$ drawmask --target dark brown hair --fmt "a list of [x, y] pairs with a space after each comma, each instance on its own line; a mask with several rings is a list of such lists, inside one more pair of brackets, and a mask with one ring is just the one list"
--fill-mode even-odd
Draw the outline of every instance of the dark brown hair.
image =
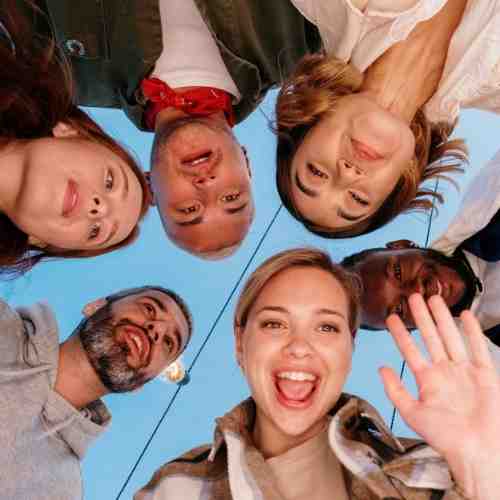
[[[52, 129], [60, 122], [64, 122], [76, 130], [81, 138], [104, 146], [122, 159], [131, 169], [140, 183], [143, 194], [141, 218], [145, 215], [150, 204], [149, 190], [144, 174], [133, 157], [85, 113], [75, 105], [75, 97], [71, 69], [68, 62], [52, 37], [49, 21], [33, 2], [21, 2], [13, 0], [0, 0], [0, 20], [7, 32], [0, 29], [0, 64], [2, 71], [0, 86], [0, 149], [13, 140], [52, 137]], [[4, 277], [15, 277], [27, 271], [43, 259], [58, 257], [65, 258], [94, 257], [126, 246], [138, 238], [139, 228], [135, 227], [131, 234], [122, 241], [106, 249], [90, 250], [66, 250], [49, 246], [43, 249], [29, 244], [27, 235], [22, 231], [4, 214], [0, 214], [0, 274]]]
[[375, 214], [368, 218], [341, 230], [336, 230], [316, 224], [300, 213], [295, 204], [291, 192], [291, 165], [295, 154], [308, 132], [328, 114], [334, 112], [335, 105], [341, 97], [359, 92], [363, 79], [363, 74], [354, 67], [334, 57], [321, 54], [307, 55], [300, 61], [293, 73], [284, 83], [279, 93], [276, 106], [276, 123], [274, 129], [278, 136], [276, 181], [279, 194], [284, 205], [293, 217], [302, 222], [311, 232], [327, 238], [338, 238], [349, 237], [368, 233], [386, 224], [402, 212], [413, 210], [430, 210], [436, 200], [443, 204], [443, 195], [421, 185], [428, 180], [441, 178], [450, 180], [444, 174], [463, 171], [461, 164], [468, 161], [467, 150], [462, 140], [447, 140], [456, 124], [430, 124], [421, 110], [417, 112], [410, 126], [415, 138], [415, 157], [404, 172], [395, 187]]

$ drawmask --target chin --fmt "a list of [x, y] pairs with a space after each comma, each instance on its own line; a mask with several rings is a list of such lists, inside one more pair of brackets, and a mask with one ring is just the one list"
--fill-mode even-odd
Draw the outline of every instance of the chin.
[[295, 439], [303, 438], [306, 440], [312, 437], [322, 428], [326, 421], [326, 416], [323, 416], [315, 418], [305, 418], [299, 415], [294, 418], [284, 418], [275, 420], [275, 426], [280, 430], [282, 434]]

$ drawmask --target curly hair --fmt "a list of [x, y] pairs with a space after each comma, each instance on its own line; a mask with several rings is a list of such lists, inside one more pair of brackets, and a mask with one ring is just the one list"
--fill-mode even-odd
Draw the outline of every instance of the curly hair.
[[395, 187], [374, 215], [348, 227], [337, 230], [316, 224], [303, 215], [296, 207], [291, 192], [291, 165], [295, 154], [308, 132], [328, 114], [333, 112], [338, 101], [343, 97], [360, 91], [364, 75], [353, 66], [334, 57], [319, 53], [305, 56], [290, 76], [284, 83], [279, 93], [276, 106], [276, 122], [273, 129], [278, 136], [276, 182], [281, 200], [292, 216], [303, 223], [311, 232], [327, 238], [338, 238], [349, 237], [368, 233], [386, 224], [403, 211], [418, 210], [429, 210], [435, 201], [443, 204], [443, 195], [421, 185], [428, 180], [442, 178], [450, 180], [445, 174], [463, 171], [462, 164], [468, 161], [467, 148], [462, 140], [447, 140], [454, 128], [455, 124], [430, 124], [422, 110], [418, 110], [410, 125], [415, 138], [415, 157], [403, 172]]
[[[0, 85], [0, 149], [13, 140], [52, 137], [52, 130], [59, 122], [64, 122], [76, 130], [80, 138], [102, 145], [115, 154], [129, 166], [141, 185], [142, 194], [141, 220], [146, 213], [150, 204], [149, 188], [142, 170], [134, 158], [83, 111], [76, 106], [73, 79], [69, 63], [55, 43], [47, 16], [31, 1], [0, 0], [0, 55], [2, 74]], [[132, 243], [139, 236], [138, 226], [124, 240], [106, 249], [92, 250], [66, 250], [50, 246], [42, 249], [30, 244], [28, 235], [22, 231], [4, 214], [0, 213], [0, 276], [9, 278], [16, 277], [26, 272], [42, 260], [50, 258], [74, 258], [91, 257], [116, 250]]]

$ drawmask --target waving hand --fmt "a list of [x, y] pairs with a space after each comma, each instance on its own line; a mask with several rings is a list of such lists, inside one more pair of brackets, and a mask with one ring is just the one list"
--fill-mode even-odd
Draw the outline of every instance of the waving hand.
[[414, 398], [406, 389], [392, 369], [382, 367], [380, 371], [386, 392], [406, 423], [447, 460], [454, 478], [469, 497], [483, 500], [500, 499], [500, 381], [491, 359], [486, 342], [478, 322], [470, 311], [464, 312], [461, 317], [470, 349], [469, 355], [460, 333], [443, 300], [437, 296], [431, 298], [427, 306], [421, 295], [413, 295], [409, 301], [414, 318], [428, 352], [428, 359], [423, 355], [398, 316], [392, 314], [387, 320], [387, 326], [415, 377], [418, 388], [418, 399]]

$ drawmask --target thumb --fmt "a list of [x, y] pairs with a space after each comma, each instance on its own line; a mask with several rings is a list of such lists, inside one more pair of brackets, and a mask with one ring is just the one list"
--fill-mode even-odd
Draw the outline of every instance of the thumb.
[[384, 387], [385, 392], [387, 396], [399, 412], [407, 424], [410, 425], [409, 421], [414, 414], [416, 409], [417, 402], [404, 386], [400, 379], [392, 368], [384, 367], [379, 369], [379, 371]]

